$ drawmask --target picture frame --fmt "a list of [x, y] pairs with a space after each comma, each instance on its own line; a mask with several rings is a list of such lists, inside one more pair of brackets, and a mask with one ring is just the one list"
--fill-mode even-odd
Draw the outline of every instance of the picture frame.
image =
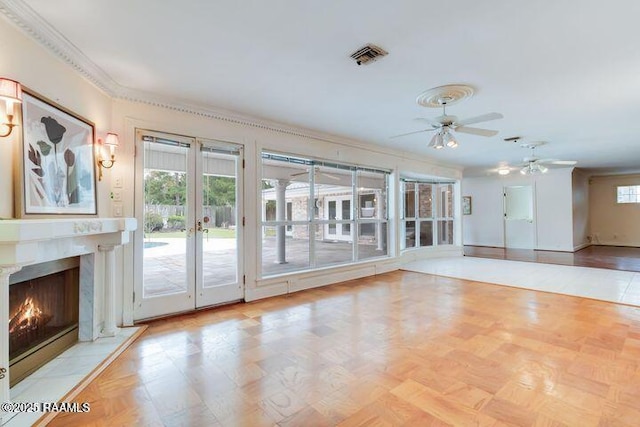
[[463, 215], [471, 215], [472, 211], [472, 197], [470, 196], [463, 196], [462, 199], [462, 211]]
[[22, 142], [19, 152], [20, 176], [16, 181], [19, 185], [16, 212], [19, 217], [31, 216], [68, 215], [97, 215], [96, 175], [95, 170], [95, 128], [93, 123], [30, 91], [23, 90], [22, 109]]

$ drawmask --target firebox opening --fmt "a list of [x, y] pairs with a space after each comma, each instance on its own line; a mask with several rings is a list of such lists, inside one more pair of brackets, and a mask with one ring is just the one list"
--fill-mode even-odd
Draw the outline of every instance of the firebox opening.
[[10, 277], [9, 298], [9, 335], [10, 385], [13, 386], [78, 341], [79, 297], [79, 257], [73, 257], [25, 267]]

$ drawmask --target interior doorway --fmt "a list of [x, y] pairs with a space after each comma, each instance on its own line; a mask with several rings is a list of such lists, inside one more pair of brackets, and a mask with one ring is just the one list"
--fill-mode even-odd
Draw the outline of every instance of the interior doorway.
[[524, 185], [520, 186], [510, 186], [504, 187], [503, 195], [504, 197], [504, 226], [505, 248], [531, 249], [535, 249], [535, 226], [533, 213], [534, 211], [534, 188], [530, 185]]

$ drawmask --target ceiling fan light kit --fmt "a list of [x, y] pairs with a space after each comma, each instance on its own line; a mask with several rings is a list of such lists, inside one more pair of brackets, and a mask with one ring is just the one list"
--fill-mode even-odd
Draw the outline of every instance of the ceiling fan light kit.
[[542, 159], [536, 156], [535, 155], [535, 148], [546, 144], [546, 141], [535, 141], [537, 142], [524, 143], [520, 145], [523, 148], [531, 149], [531, 156], [523, 159], [522, 167], [519, 172], [523, 175], [529, 175], [542, 174], [548, 172], [549, 168], [544, 164], [565, 165], [574, 165], [578, 162], [572, 160]]
[[444, 135], [443, 137], [443, 141], [446, 145], [448, 147], [453, 148], [457, 148], [458, 144], [454, 137], [447, 130]]
[[475, 91], [471, 86], [465, 85], [446, 85], [433, 88], [426, 91], [419, 95], [416, 101], [420, 106], [431, 108], [442, 108], [442, 115], [434, 118], [421, 118], [415, 119], [424, 122], [432, 126], [429, 128], [393, 136], [390, 138], [394, 138], [423, 132], [436, 131], [435, 135], [430, 140], [428, 147], [437, 149], [441, 149], [445, 147], [454, 148], [458, 147], [458, 142], [450, 131], [489, 137], [496, 135], [499, 131], [470, 127], [466, 125], [503, 118], [502, 114], [495, 112], [460, 120], [455, 116], [451, 115], [447, 115], [446, 108], [448, 105], [452, 105], [472, 96]]

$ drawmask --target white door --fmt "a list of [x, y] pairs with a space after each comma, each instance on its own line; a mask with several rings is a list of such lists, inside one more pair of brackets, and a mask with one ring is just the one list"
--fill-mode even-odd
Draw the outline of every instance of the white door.
[[239, 252], [241, 246], [243, 229], [242, 222], [242, 195], [240, 191], [243, 187], [242, 161], [243, 151], [241, 146], [214, 141], [198, 141], [199, 155], [196, 163], [199, 187], [197, 191], [196, 203], [200, 213], [196, 219], [196, 308], [243, 299], [243, 275], [244, 267]]
[[242, 150], [239, 146], [147, 131], [137, 130], [136, 183], [136, 213], [140, 226], [135, 239], [135, 255], [134, 316], [136, 320], [193, 310], [200, 307], [238, 300], [243, 297], [242, 266], [238, 256], [242, 239], [242, 224], [238, 222], [242, 196]]
[[347, 222], [352, 218], [352, 196], [342, 196], [340, 197], [329, 197], [325, 198], [325, 218], [329, 220], [335, 220], [335, 223], [325, 224], [325, 239], [329, 240], [348, 241], [352, 241], [352, 234], [351, 223]]
[[533, 186], [510, 186], [504, 188], [504, 216], [505, 238], [505, 248], [531, 249], [535, 249], [535, 231], [533, 217]]

